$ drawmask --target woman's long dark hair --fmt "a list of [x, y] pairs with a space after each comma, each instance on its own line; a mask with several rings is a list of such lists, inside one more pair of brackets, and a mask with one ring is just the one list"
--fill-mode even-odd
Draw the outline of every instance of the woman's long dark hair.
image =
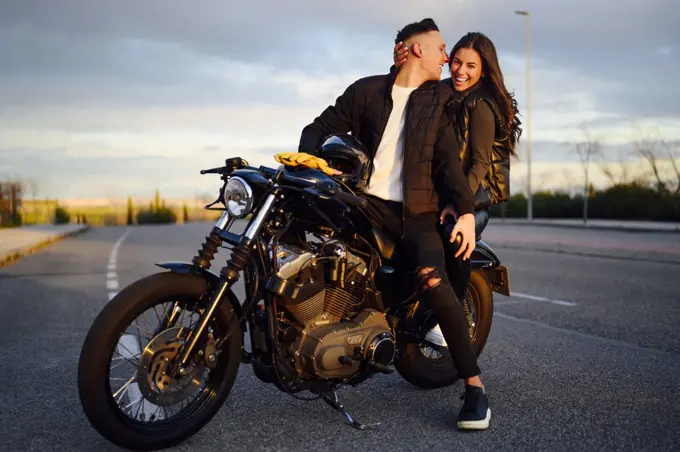
[[456, 52], [462, 48], [472, 48], [479, 54], [482, 61], [482, 70], [483, 76], [481, 80], [484, 87], [492, 96], [497, 104], [505, 120], [505, 124], [510, 134], [510, 143], [513, 150], [513, 155], [517, 156], [514, 150], [516, 142], [518, 141], [522, 131], [520, 127], [521, 123], [518, 117], [518, 109], [514, 94], [509, 93], [505, 86], [504, 79], [498, 60], [496, 50], [494, 44], [488, 37], [481, 33], [477, 32], [470, 32], [461, 38], [455, 45], [450, 54], [450, 66], [452, 63]]

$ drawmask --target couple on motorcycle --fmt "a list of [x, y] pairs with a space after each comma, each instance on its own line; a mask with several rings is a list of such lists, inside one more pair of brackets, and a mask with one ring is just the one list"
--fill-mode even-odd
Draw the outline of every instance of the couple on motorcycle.
[[[480, 378], [481, 373], [469, 334], [462, 304], [471, 271], [469, 258], [475, 247], [475, 240], [488, 220], [487, 208], [508, 198], [509, 159], [520, 133], [516, 102], [505, 88], [494, 46], [487, 37], [479, 33], [469, 33], [459, 41], [449, 55], [439, 29], [431, 18], [405, 26], [397, 35], [394, 56], [395, 65], [389, 74], [363, 78], [351, 84], [337, 100], [303, 130], [298, 151], [305, 154], [317, 155], [328, 135], [350, 133], [367, 151], [370, 162], [364, 162], [362, 195], [369, 203], [368, 214], [375, 225], [392, 233], [407, 254], [424, 301], [433, 311], [439, 323], [429, 335], [439, 336], [440, 343], [448, 347], [459, 376], [465, 380], [464, 402], [456, 423], [460, 429], [486, 429], [491, 416], [485, 387]], [[454, 241], [459, 233], [463, 237], [456, 255], [453, 281], [447, 275], [444, 240]], [[444, 236], [443, 225], [451, 216], [456, 221], [449, 236]], [[331, 160], [318, 163], [328, 173], [336, 173]], [[452, 78], [441, 81], [442, 67], [448, 63]]]

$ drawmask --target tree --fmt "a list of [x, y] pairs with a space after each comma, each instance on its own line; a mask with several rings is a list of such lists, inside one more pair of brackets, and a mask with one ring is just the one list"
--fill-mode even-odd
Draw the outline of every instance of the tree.
[[[633, 143], [633, 150], [635, 154], [648, 163], [656, 183], [656, 190], [660, 193], [666, 193], [671, 192], [680, 193], [680, 169], [675, 159], [675, 155], [674, 146], [661, 138], [661, 134], [658, 127], [654, 127], [645, 134], [639, 126], [634, 126], [637, 130], [640, 138]], [[665, 169], [670, 169], [665, 165], [670, 165], [674, 173], [677, 183], [674, 183], [669, 180], [665, 179]]]
[[33, 222], [31, 223], [38, 224], [38, 215], [37, 208], [38, 210], [37, 201], [37, 194], [39, 190], [39, 186], [38, 182], [34, 179], [28, 179], [25, 184], [28, 190], [27, 191], [31, 193], [33, 204]]
[[134, 224], [134, 217], [132, 197], [128, 197], [127, 208], [127, 224], [130, 225]]
[[20, 214], [24, 189], [21, 183], [10, 181], [0, 182], [0, 227], [10, 226], [20, 226], [22, 218]]
[[160, 196], [159, 189], [156, 189], [154, 206], [153, 208], [153, 212], [157, 212], [160, 210], [161, 206]]
[[674, 192], [676, 195], [680, 193], [680, 167], [676, 161], [680, 156], [676, 158], [676, 150], [678, 146], [678, 141], [672, 143], [672, 144], [664, 140], [661, 143], [662, 147], [666, 152], [671, 163], [672, 168], [675, 174], [676, 181], [675, 184], [676, 184]]
[[588, 217], [588, 203], [590, 192], [589, 188], [590, 184], [589, 178], [590, 164], [594, 157], [601, 155], [602, 149], [600, 142], [593, 139], [590, 135], [587, 130], [583, 129], [586, 139], [585, 141], [577, 144], [575, 151], [581, 162], [584, 171], [583, 208], [583, 219], [584, 223], [587, 223]]
[[57, 205], [55, 212], [55, 216], [54, 220], [55, 224], [68, 224], [70, 221], [70, 215], [68, 211], [64, 208], [60, 206]]
[[188, 223], [189, 221], [189, 217], [188, 208], [186, 202], [183, 205], [183, 221], [184, 223]]
[[627, 161], [627, 156], [629, 152], [621, 148], [618, 148], [616, 154], [617, 154], [615, 162], [607, 159], [609, 158], [603, 154], [600, 155], [601, 161], [598, 166], [602, 172], [609, 181], [611, 185], [624, 185], [630, 183], [632, 180], [629, 164]]

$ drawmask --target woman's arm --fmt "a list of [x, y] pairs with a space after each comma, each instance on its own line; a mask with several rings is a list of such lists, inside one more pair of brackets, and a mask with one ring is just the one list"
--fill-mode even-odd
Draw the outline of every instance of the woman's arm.
[[471, 165], [467, 175], [468, 182], [473, 193], [477, 192], [479, 186], [489, 170], [491, 155], [491, 150], [493, 145], [495, 134], [495, 119], [492, 111], [487, 102], [481, 100], [476, 106], [471, 115], [469, 126], [469, 151], [471, 155]]

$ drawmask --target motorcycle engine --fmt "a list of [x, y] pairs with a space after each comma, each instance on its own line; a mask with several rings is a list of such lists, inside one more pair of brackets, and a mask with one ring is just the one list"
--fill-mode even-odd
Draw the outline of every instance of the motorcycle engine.
[[393, 335], [384, 314], [369, 306], [369, 272], [365, 260], [350, 252], [342, 241], [326, 241], [314, 253], [289, 245], [278, 246], [275, 250], [276, 276], [269, 288], [280, 294], [278, 305], [295, 324], [289, 326], [283, 336], [286, 350], [292, 357], [298, 377], [302, 379], [342, 379], [350, 376], [362, 369], [383, 370], [392, 363], [396, 348]]

